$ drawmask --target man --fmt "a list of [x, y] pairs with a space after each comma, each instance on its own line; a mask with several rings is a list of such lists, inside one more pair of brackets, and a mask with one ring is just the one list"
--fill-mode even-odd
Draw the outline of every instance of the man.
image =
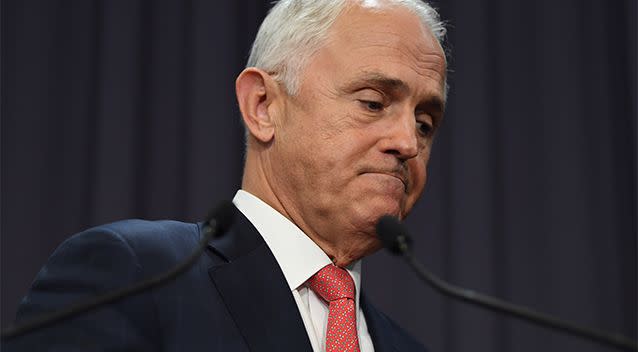
[[[191, 269], [171, 283], [13, 341], [9, 349], [73, 351], [100, 350], [159, 351], [421, 351], [422, 347], [369, 303], [360, 291], [360, 259], [380, 248], [374, 225], [383, 214], [405, 217], [423, 191], [433, 135], [442, 117], [445, 99], [446, 61], [439, 42], [444, 31], [433, 9], [417, 1], [312, 1], [280, 1], [265, 19], [256, 38], [247, 67], [237, 78], [236, 92], [248, 139], [242, 187], [233, 200], [238, 210], [231, 230], [209, 244], [208, 250]], [[96, 227], [63, 242], [40, 273], [17, 315], [23, 320], [109, 290], [125, 286], [174, 267], [194, 249], [201, 235], [201, 225], [166, 221], [156, 222], [132, 220]]]

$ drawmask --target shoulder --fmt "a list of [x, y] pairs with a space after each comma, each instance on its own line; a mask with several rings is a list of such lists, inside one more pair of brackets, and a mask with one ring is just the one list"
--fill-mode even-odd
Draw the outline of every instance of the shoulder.
[[37, 275], [27, 296], [22, 303], [19, 316], [29, 315], [38, 311], [42, 306], [61, 307], [81, 297], [122, 287], [171, 268], [189, 254], [199, 241], [199, 226], [195, 224], [167, 221], [124, 220], [91, 228], [72, 236], [60, 244]]
[[131, 255], [139, 256], [156, 255], [164, 253], [168, 255], [172, 254], [178, 256], [183, 252], [190, 252], [200, 239], [200, 228], [198, 224], [167, 220], [153, 221], [134, 219], [129, 219], [106, 224], [94, 227], [74, 235], [62, 243], [55, 253], [79, 246], [87, 246], [92, 247], [96, 245], [105, 250], [112, 248], [120, 248], [120, 250], [129, 251]]
[[199, 224], [182, 222], [170, 220], [162, 220], [154, 221], [135, 219], [128, 219], [102, 225], [91, 228], [80, 233], [72, 237], [84, 237], [93, 235], [100, 233], [117, 237], [127, 242], [132, 245], [136, 245], [140, 243], [155, 242], [164, 242], [177, 243], [187, 241], [198, 240], [199, 234]]
[[91, 228], [72, 236], [58, 246], [36, 278], [35, 286], [39, 282], [65, 278], [72, 276], [95, 279], [102, 277], [106, 289], [115, 287], [168, 269], [190, 254], [199, 241], [200, 233], [198, 224], [169, 221], [124, 220]]
[[[67, 239], [56, 249], [37, 275], [30, 289], [18, 308], [17, 321], [23, 321], [29, 318], [40, 316], [46, 312], [67, 308], [72, 304], [90, 299], [99, 294], [126, 287], [172, 268], [192, 251], [199, 241], [199, 225], [169, 221], [125, 220], [90, 228]], [[41, 338], [22, 339], [15, 343], [39, 344], [45, 341], [57, 341], [64, 350], [89, 350], [76, 348], [79, 342], [87, 341], [106, 350], [157, 350], [154, 338], [161, 331], [155, 316], [157, 310], [153, 295], [143, 294], [132, 296], [99, 309], [84, 313], [73, 319], [57, 324], [55, 328], [43, 330], [37, 333]], [[36, 348], [24, 348], [24, 350], [36, 350]], [[94, 328], [99, 325], [99, 331]]]

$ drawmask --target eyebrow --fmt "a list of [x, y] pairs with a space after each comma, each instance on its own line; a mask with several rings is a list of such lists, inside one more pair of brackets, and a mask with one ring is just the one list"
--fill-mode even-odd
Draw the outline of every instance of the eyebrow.
[[407, 83], [399, 79], [393, 78], [380, 73], [374, 72], [366, 72], [360, 77], [354, 81], [349, 83], [346, 88], [348, 90], [354, 90], [363, 84], [370, 85], [374, 87], [385, 91], [389, 91], [397, 93], [405, 93], [409, 91], [409, 87]]

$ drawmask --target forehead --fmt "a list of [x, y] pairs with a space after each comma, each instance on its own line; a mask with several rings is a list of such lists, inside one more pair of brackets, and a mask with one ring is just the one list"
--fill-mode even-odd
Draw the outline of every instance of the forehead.
[[439, 43], [417, 16], [405, 8], [396, 6], [366, 7], [353, 5], [346, 8], [330, 29], [325, 45], [317, 52], [307, 68], [306, 73], [314, 77], [318, 71], [323, 77], [341, 80], [357, 80], [359, 76], [375, 72], [402, 81], [413, 91], [422, 91], [443, 90], [446, 66], [445, 57]]

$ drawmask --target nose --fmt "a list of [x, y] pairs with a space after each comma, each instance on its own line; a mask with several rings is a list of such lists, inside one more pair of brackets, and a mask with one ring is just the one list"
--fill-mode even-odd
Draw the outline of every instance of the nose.
[[385, 153], [391, 154], [402, 160], [405, 160], [413, 158], [417, 156], [419, 149], [419, 143], [416, 128], [416, 122], [413, 114], [405, 113], [393, 119], [389, 119], [388, 122], [389, 126], [385, 126], [384, 137], [381, 143], [382, 151]]

